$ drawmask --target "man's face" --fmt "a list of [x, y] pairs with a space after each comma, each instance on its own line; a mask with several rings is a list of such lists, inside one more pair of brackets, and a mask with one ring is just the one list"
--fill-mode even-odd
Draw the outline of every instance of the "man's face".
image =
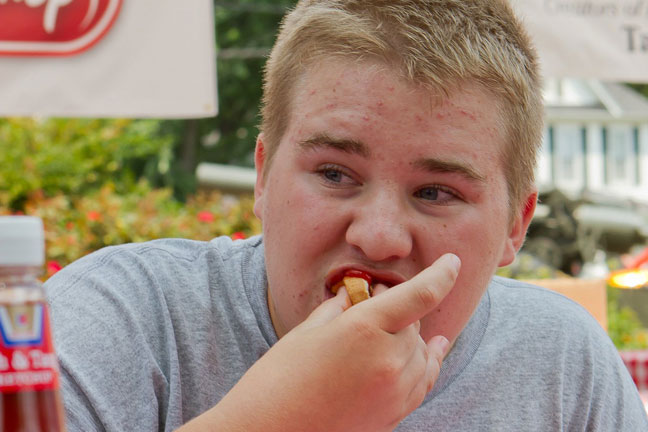
[[440, 101], [422, 89], [407, 85], [388, 69], [373, 65], [332, 61], [310, 68], [296, 85], [288, 126], [270, 166], [265, 166], [263, 135], [259, 137], [256, 156], [258, 175], [255, 211], [263, 224], [270, 306], [274, 326], [280, 337], [301, 322], [321, 303], [332, 295], [326, 286], [348, 268], [364, 270], [389, 286], [409, 279], [449, 251], [461, 257], [462, 267], [455, 287], [438, 308], [420, 321], [423, 338], [441, 334], [453, 341], [467, 323], [497, 266], [510, 263], [522, 241], [528, 221], [520, 216], [510, 225], [506, 182], [499, 154], [504, 143], [498, 106], [494, 97], [475, 86], [467, 86]]

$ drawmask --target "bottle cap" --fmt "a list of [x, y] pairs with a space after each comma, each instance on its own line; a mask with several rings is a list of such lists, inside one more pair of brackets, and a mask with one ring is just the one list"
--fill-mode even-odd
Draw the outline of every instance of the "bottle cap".
[[39, 217], [25, 216], [0, 216], [0, 266], [42, 266], [44, 262], [45, 251], [44, 248], [44, 230], [42, 221]]

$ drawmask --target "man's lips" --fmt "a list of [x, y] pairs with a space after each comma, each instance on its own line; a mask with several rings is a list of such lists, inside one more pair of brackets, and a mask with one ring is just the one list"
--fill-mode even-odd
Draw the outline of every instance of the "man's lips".
[[397, 285], [405, 281], [406, 279], [400, 275], [394, 272], [374, 269], [367, 268], [362, 266], [345, 266], [332, 271], [326, 279], [326, 288], [329, 292], [333, 286], [342, 280], [348, 270], [357, 270], [365, 273], [372, 277], [372, 285], [383, 284], [390, 288], [395, 285]]

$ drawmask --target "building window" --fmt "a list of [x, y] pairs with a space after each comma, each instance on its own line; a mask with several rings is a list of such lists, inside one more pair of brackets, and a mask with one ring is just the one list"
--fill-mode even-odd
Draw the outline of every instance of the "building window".
[[559, 186], [569, 189], [582, 189], [585, 185], [585, 169], [584, 150], [585, 146], [583, 128], [580, 124], [557, 124], [554, 125], [553, 165], [554, 182]]
[[606, 183], [611, 186], [623, 186], [625, 187], [637, 185], [637, 153], [636, 134], [633, 127], [626, 125], [610, 125], [606, 128], [605, 139], [605, 147]]

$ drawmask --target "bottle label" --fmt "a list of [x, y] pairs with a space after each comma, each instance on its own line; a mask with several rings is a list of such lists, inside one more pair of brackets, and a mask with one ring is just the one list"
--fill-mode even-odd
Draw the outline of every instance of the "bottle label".
[[12, 393], [17, 391], [59, 389], [59, 378], [58, 363], [52, 341], [46, 303], [40, 302], [24, 304], [0, 304], [0, 393]]

